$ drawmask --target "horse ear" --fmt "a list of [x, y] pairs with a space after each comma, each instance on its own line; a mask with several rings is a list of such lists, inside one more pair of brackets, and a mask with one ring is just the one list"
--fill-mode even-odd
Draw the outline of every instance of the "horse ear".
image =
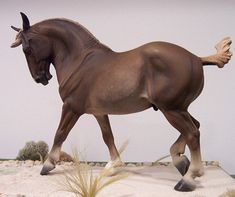
[[24, 13], [20, 12], [23, 22], [23, 30], [28, 30], [30, 27], [29, 19], [28, 18]]
[[18, 32], [22, 29], [12, 26], [11, 27], [12, 29]]

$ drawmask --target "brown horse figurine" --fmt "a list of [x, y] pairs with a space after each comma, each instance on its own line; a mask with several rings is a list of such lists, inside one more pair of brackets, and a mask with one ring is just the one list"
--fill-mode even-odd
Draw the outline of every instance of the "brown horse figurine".
[[[22, 13], [23, 29], [11, 27], [18, 32], [15, 42], [10, 47], [16, 47], [22, 44], [23, 49], [31, 75], [36, 82], [46, 85], [52, 77], [49, 71], [50, 64], [54, 65], [59, 85], [59, 91], [63, 104], [61, 119], [56, 133], [51, 151], [41, 170], [41, 175], [46, 175], [53, 169], [58, 161], [62, 144], [79, 117], [85, 113], [94, 115], [98, 122], [101, 129], [104, 141], [108, 147], [111, 159], [107, 166], [117, 159], [119, 160], [118, 166], [122, 164], [119, 154], [115, 145], [113, 136], [109, 121], [108, 114], [128, 114], [142, 111], [151, 107], [162, 112], [171, 125], [181, 133], [179, 137], [170, 149], [173, 163], [183, 177], [174, 188], [179, 191], [192, 191], [196, 188], [195, 177], [203, 176], [203, 168], [200, 150], [199, 130], [200, 124], [188, 111], [188, 107], [198, 96], [202, 91], [204, 82], [203, 65], [216, 65], [221, 69], [230, 59], [232, 54], [229, 50], [231, 42], [230, 38], [226, 38], [216, 45], [217, 54], [201, 58], [178, 46], [167, 42], [153, 42], [129, 51], [118, 53], [101, 43], [86, 29], [78, 23], [64, 19], [51, 19], [40, 22], [31, 26], [26, 15]], [[191, 163], [184, 154], [186, 144], [189, 148], [191, 157]]]

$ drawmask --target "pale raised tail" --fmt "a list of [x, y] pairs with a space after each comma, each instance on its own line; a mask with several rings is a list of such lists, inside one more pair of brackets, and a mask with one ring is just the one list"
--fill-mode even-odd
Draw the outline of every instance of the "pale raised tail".
[[227, 64], [231, 58], [232, 54], [232, 52], [230, 50], [230, 46], [232, 42], [231, 38], [230, 37], [226, 37], [217, 44], [216, 45], [215, 47], [217, 51], [217, 53], [213, 55], [211, 55], [207, 57], [200, 57], [201, 60], [203, 65], [216, 65], [220, 68], [223, 68], [225, 64]]

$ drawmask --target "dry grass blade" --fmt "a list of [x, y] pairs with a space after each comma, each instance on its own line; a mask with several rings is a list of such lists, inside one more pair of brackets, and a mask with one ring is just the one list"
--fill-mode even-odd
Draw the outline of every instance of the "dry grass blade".
[[156, 160], [154, 163], [157, 163], [164, 159], [165, 159], [171, 156], [172, 155], [166, 155]]
[[[124, 173], [122, 174], [116, 175], [112, 177], [108, 178], [110, 179], [105, 181], [97, 188], [97, 193], [103, 189], [104, 188], [112, 184], [113, 183], [128, 177], [129, 175], [128, 173]], [[108, 179], [106, 176], [105, 179]]]
[[228, 189], [227, 192], [224, 193], [219, 196], [220, 197], [235, 197], [235, 189]]
[[[78, 152], [74, 150], [73, 152], [74, 154], [74, 160], [75, 164], [69, 171], [64, 174], [64, 178], [60, 184], [63, 187], [62, 190], [70, 192], [80, 197], [94, 197], [103, 189], [111, 184], [127, 177], [130, 174], [124, 173], [115, 175], [111, 177], [107, 177], [110, 173], [116, 164], [119, 160], [115, 160], [109, 168], [104, 168], [100, 173], [96, 174], [95, 174], [90, 166], [86, 163], [82, 163], [80, 162]], [[124, 151], [128, 143], [128, 141], [126, 141], [121, 147], [119, 153], [120, 151], [120, 153]]]

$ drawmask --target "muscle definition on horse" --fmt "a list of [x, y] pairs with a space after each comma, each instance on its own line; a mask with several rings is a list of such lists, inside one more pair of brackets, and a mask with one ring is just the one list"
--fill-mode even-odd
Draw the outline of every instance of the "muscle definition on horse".
[[[174, 188], [179, 191], [191, 191], [196, 188], [195, 177], [203, 176], [203, 167], [201, 159], [199, 132], [200, 123], [188, 113], [188, 107], [198, 96], [202, 92], [204, 82], [203, 65], [216, 65], [221, 69], [230, 59], [232, 55], [230, 51], [231, 38], [225, 38], [216, 45], [217, 54], [206, 57], [199, 57], [176, 45], [165, 42], [154, 42], [146, 44], [130, 51], [118, 53], [101, 43], [86, 29], [78, 23], [64, 19], [50, 19], [35, 24], [31, 26], [27, 16], [21, 12], [23, 23], [23, 29], [12, 27], [17, 33], [16, 40], [10, 47], [22, 46], [31, 75], [36, 82], [46, 85], [52, 77], [49, 70], [51, 63], [55, 68], [59, 86], [59, 91], [63, 104], [61, 119], [55, 135], [54, 142], [48, 157], [43, 166], [40, 174], [45, 175], [54, 169], [58, 161], [62, 144], [79, 117], [85, 113], [94, 115], [98, 122], [102, 132], [103, 138], [109, 150], [111, 161], [106, 165], [109, 166], [115, 160], [119, 160], [117, 166], [122, 164], [119, 154], [115, 145], [108, 114], [126, 114], [138, 112], [152, 107], [156, 110], [160, 110], [172, 126], [180, 132], [180, 136], [170, 148], [173, 163], [183, 177]], [[191, 156], [191, 161], [184, 155], [186, 145], [188, 146]]]

